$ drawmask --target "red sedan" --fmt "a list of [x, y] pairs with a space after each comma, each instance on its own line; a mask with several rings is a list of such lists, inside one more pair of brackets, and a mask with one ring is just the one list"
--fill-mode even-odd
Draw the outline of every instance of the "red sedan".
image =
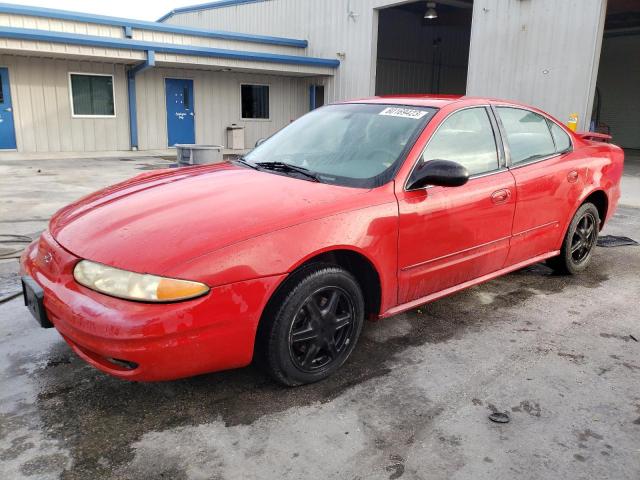
[[167, 380], [246, 365], [254, 360], [287, 386], [319, 381], [336, 371], [354, 350], [365, 319], [387, 317], [543, 260], [559, 272], [576, 274], [588, 266], [599, 230], [617, 207], [624, 153], [595, 134], [575, 134], [544, 112], [524, 105], [490, 99], [416, 96], [377, 98], [331, 105], [311, 112], [263, 142], [243, 158], [226, 163], [147, 173], [90, 195], [54, 214], [47, 231], [22, 255], [23, 283], [26, 303], [43, 326], [54, 326], [78, 355], [102, 371], [121, 378], [144, 381]]

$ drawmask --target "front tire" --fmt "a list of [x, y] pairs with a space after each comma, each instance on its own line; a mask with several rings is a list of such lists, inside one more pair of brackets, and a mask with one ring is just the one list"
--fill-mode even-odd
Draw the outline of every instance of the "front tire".
[[320, 265], [294, 274], [276, 299], [276, 303], [266, 313], [258, 340], [258, 348], [263, 352], [262, 359], [263, 365], [273, 378], [287, 386], [295, 386], [320, 381], [333, 374], [350, 356], [360, 335], [364, 320], [364, 298], [359, 284], [350, 273], [340, 267]]
[[585, 270], [589, 264], [596, 245], [599, 231], [600, 221], [598, 209], [591, 203], [585, 203], [578, 210], [571, 221], [563, 242], [560, 255], [547, 260], [547, 264], [558, 273], [567, 274], [577, 274]]

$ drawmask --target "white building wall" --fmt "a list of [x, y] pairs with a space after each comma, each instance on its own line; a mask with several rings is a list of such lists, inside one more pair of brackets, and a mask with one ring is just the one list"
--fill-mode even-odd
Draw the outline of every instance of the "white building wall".
[[565, 123], [571, 113], [579, 113], [579, 129], [588, 130], [595, 87], [606, 5], [606, 0], [475, 0], [472, 26], [467, 95], [489, 96], [511, 99], [534, 105], [548, 112]]
[[[167, 149], [167, 122], [164, 78], [185, 78], [194, 80], [194, 96], [196, 143], [226, 145], [226, 127], [233, 123], [245, 127], [245, 139], [247, 148], [251, 146], [259, 139], [267, 137], [308, 111], [308, 80], [302, 78], [182, 69], [154, 68], [137, 75], [137, 109], [139, 149]], [[240, 83], [266, 84], [270, 86], [270, 120], [259, 119], [245, 120], [241, 119]]]
[[[52, 152], [129, 150], [129, 135], [126, 78], [124, 65], [45, 58], [7, 55], [0, 55], [0, 66], [8, 67], [15, 125], [17, 149], [21, 152]], [[105, 73], [114, 75], [114, 88], [116, 117], [112, 118], [72, 118], [69, 85], [69, 72], [94, 73]]]
[[375, 90], [375, 59], [376, 55], [378, 7], [403, 2], [388, 0], [271, 0], [262, 2], [240, 4], [235, 6], [177, 14], [167, 19], [166, 23], [200, 28], [225, 29], [246, 33], [302, 38], [309, 40], [308, 55], [326, 58], [338, 58], [341, 62], [334, 79], [327, 81], [327, 101], [372, 95]]
[[[500, 97], [532, 104], [544, 109], [565, 122], [570, 113], [579, 113], [580, 128], [587, 128], [593, 99], [606, 5], [606, 0], [474, 0], [473, 17], [467, 86], [467, 95]], [[309, 55], [333, 58], [339, 53], [345, 54], [333, 80], [328, 80], [328, 101], [373, 95], [375, 91], [375, 72], [377, 41], [378, 13], [376, 9], [407, 2], [403, 0], [269, 0], [227, 7], [176, 14], [165, 21], [179, 25], [206, 28], [225, 28], [241, 32], [304, 38], [309, 40]]]

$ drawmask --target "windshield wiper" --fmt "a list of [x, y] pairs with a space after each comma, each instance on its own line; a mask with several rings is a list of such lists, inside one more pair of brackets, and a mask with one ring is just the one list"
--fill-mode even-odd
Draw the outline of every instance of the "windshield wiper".
[[285, 172], [293, 172], [298, 173], [316, 182], [320, 182], [318, 175], [303, 167], [298, 166], [291, 164], [283, 162], [269, 161], [271, 162], [257, 162], [256, 165], [261, 168], [278, 171]]
[[242, 156], [241, 156], [232, 160], [233, 162], [237, 162], [248, 167], [253, 169], [257, 169], [257, 167], [253, 164], [252, 164], [245, 160], [246, 159]]

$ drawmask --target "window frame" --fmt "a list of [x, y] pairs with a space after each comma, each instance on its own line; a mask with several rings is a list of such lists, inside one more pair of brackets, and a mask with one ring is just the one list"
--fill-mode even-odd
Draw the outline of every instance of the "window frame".
[[[247, 122], [272, 122], [271, 93], [271, 84], [267, 83], [262, 83], [240, 82], [238, 88], [240, 100], [239, 104], [240, 116], [239, 114], [241, 120]], [[243, 117], [242, 106], [242, 86], [262, 86], [268, 88], [268, 118], [261, 118]]]
[[[545, 161], [571, 153], [574, 149], [574, 139], [562, 125], [552, 119], [546, 114], [520, 105], [502, 104], [492, 104], [491, 106], [499, 129], [505, 151], [506, 161], [506, 167], [511, 170], [534, 164]], [[512, 162], [510, 148], [507, 138], [505, 129], [498, 111], [499, 108], [508, 108], [522, 110], [538, 115], [544, 119], [555, 149], [558, 149], [550, 127], [549, 122], [556, 124], [569, 136], [570, 144], [570, 148], [562, 152], [555, 152], [547, 156], [519, 163], [514, 165]]]
[[494, 170], [469, 176], [469, 182], [471, 180], [501, 173], [507, 170], [506, 159], [506, 154], [503, 144], [502, 134], [490, 104], [481, 104], [477, 105], [469, 105], [455, 110], [446, 115], [440, 122], [427, 141], [418, 156], [405, 180], [403, 188], [405, 192], [417, 191], [434, 188], [434, 185], [428, 185], [424, 187], [409, 189], [408, 185], [414, 171], [422, 160], [425, 151], [444, 123], [453, 115], [465, 110], [476, 108], [483, 108], [489, 119], [493, 134], [498, 160], [498, 168]]
[[[89, 118], [93, 119], [98, 118], [115, 118], [117, 115], [117, 106], [115, 90], [115, 74], [110, 74], [87, 72], [82, 72], [70, 71], [68, 74], [68, 78], [69, 94], [71, 113], [72, 118]], [[111, 83], [113, 103], [113, 115], [98, 115], [76, 114], [74, 109], [72, 79], [71, 81], [72, 75], [95, 76], [111, 77]]]

